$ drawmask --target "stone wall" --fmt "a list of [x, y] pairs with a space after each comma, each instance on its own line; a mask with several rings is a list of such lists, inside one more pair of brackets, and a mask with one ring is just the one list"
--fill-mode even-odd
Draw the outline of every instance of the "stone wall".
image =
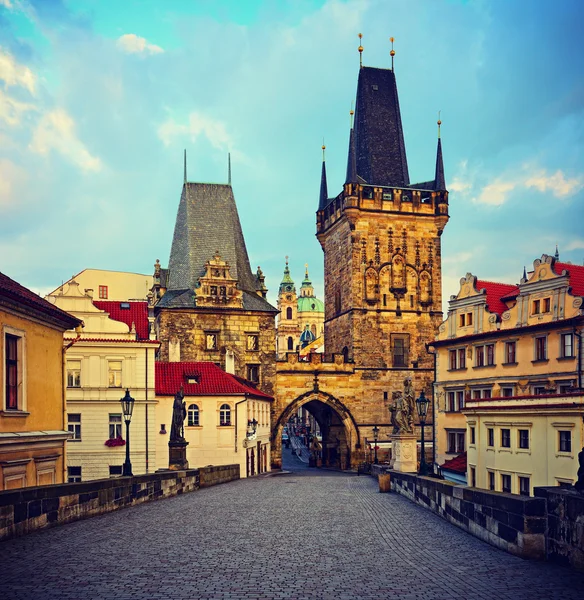
[[571, 566], [584, 571], [584, 495], [573, 490], [555, 487], [536, 487], [534, 493], [537, 498], [545, 499], [547, 506], [547, 521], [546, 556], [548, 560]]
[[54, 526], [109, 512], [149, 501], [173, 496], [233, 480], [239, 479], [239, 465], [214, 466], [194, 470], [180, 471], [169, 471], [146, 475], [96, 480], [85, 482], [32, 487], [0, 492], [0, 540], [21, 536], [36, 530]]
[[473, 535], [501, 549], [525, 558], [542, 559], [546, 558], [546, 499], [542, 497], [529, 497], [464, 487], [442, 480], [391, 471], [387, 471], [391, 473], [391, 489], [437, 514], [451, 523]]

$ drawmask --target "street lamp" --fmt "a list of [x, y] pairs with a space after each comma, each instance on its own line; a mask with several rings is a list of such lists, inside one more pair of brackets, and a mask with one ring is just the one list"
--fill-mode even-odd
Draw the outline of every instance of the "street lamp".
[[378, 457], [377, 453], [378, 447], [377, 445], [379, 433], [379, 428], [375, 425], [373, 428], [374, 449], [374, 464], [378, 464]]
[[428, 409], [429, 401], [425, 396], [424, 391], [421, 391], [420, 395], [416, 400], [417, 409], [421, 427], [421, 457], [420, 462], [419, 475], [424, 476], [428, 475], [428, 466], [425, 459], [425, 423]]
[[126, 425], [126, 459], [123, 466], [122, 476], [133, 476], [132, 467], [130, 460], [130, 439], [129, 428], [133, 410], [135, 400], [130, 396], [129, 389], [127, 389], [124, 397], [120, 400]]

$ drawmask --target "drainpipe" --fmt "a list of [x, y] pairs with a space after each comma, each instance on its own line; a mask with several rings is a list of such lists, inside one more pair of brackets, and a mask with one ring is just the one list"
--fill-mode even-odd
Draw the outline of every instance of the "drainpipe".
[[247, 401], [248, 399], [248, 395], [246, 392], [245, 395], [244, 399], [240, 401], [235, 403], [234, 409], [235, 415], [235, 451], [237, 454], [238, 450], [238, 413], [237, 409], [238, 405], [243, 403]]
[[[434, 466], [436, 463], [436, 414], [435, 392], [435, 388], [437, 376], [437, 367], [436, 358], [437, 356], [435, 348], [430, 344], [425, 344], [426, 352], [433, 356], [433, 367], [434, 373], [432, 389], [432, 407], [433, 411], [432, 430], [432, 438], [433, 442], [432, 447], [432, 460], [433, 466], [432, 470], [434, 473]], [[434, 348], [434, 351], [430, 351], [430, 347]]]
[[[62, 382], [63, 420], [63, 431], [67, 423], [67, 406], [66, 391], [67, 387], [66, 382], [66, 351], [81, 339], [81, 331], [83, 324], [76, 327], [75, 330], [77, 337], [69, 342], [69, 343], [63, 346], [62, 353]], [[63, 448], [64, 449], [63, 456], [63, 482], [66, 482], [67, 469], [66, 460], [66, 442]]]
[[149, 473], [149, 417], [148, 394], [148, 385], [149, 381], [148, 376], [149, 363], [148, 358], [148, 346], [145, 350], [145, 415], [145, 449], [146, 455], [145, 459], [146, 473]]

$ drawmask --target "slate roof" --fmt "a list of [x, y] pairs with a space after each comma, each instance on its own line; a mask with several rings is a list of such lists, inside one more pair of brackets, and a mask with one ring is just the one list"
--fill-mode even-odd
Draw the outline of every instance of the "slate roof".
[[[136, 328], [137, 337], [142, 340], [148, 339], [149, 335], [148, 308], [148, 303], [137, 301], [129, 302], [107, 301], [102, 301], [94, 300], [93, 303], [98, 309], [108, 312], [111, 319], [125, 323], [131, 329], [132, 323], [134, 323]], [[122, 305], [129, 306], [129, 308], [122, 308]]]
[[446, 470], [458, 473], [466, 474], [467, 468], [467, 452], [464, 452], [452, 459], [446, 461], [440, 466], [442, 470]]
[[[155, 387], [156, 395], [163, 396], [172, 396], [179, 391], [182, 384], [185, 396], [232, 395], [242, 396], [246, 394], [253, 397], [269, 400], [274, 400], [271, 396], [259, 390], [250, 382], [244, 379], [227, 373], [211, 362], [155, 362]], [[198, 383], [188, 383], [188, 378], [196, 378]]]
[[326, 165], [323, 159], [322, 166], [321, 179], [321, 183], [319, 201], [319, 210], [323, 209], [327, 206], [328, 202], [327, 180], [326, 171]]
[[572, 290], [572, 294], [576, 296], [584, 296], [584, 266], [582, 266], [556, 261], [554, 264], [554, 272], [558, 275], [562, 275], [563, 271], [567, 270]]
[[6, 275], [0, 272], [0, 305], [6, 305], [17, 310], [21, 309], [23, 313], [27, 309], [33, 311], [46, 317], [51, 323], [56, 324], [65, 330], [74, 328], [81, 324], [81, 321], [67, 312], [62, 310], [12, 279]]
[[369, 67], [361, 67], [359, 74], [356, 103], [355, 121], [356, 173], [370, 184], [383, 186], [406, 187], [410, 184], [395, 74], [392, 70]]
[[260, 287], [258, 280], [252, 273], [232, 188], [229, 184], [214, 184], [186, 182], [183, 187], [176, 220], [168, 268], [167, 291], [157, 306], [165, 308], [194, 308], [194, 290], [198, 285], [198, 280], [205, 272], [205, 263], [219, 251], [222, 260], [229, 262], [231, 276], [238, 280], [238, 288], [244, 292], [244, 309], [251, 310], [278, 312], [264, 299], [259, 297], [256, 292]]
[[475, 287], [477, 291], [484, 289], [486, 290], [486, 301], [487, 307], [490, 312], [494, 312], [500, 315], [508, 309], [507, 306], [501, 299], [515, 290], [516, 286], [511, 284], [483, 281], [477, 279]]

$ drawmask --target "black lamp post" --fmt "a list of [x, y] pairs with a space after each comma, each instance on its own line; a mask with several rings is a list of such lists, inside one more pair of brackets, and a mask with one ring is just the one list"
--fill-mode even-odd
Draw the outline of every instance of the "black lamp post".
[[378, 457], [377, 453], [378, 447], [377, 445], [379, 433], [379, 428], [375, 425], [373, 429], [374, 449], [374, 464], [378, 464]]
[[126, 459], [123, 466], [122, 476], [132, 476], [132, 466], [130, 460], [130, 439], [129, 428], [133, 410], [135, 400], [130, 395], [128, 388], [124, 397], [120, 400], [126, 425]]
[[416, 400], [417, 409], [421, 427], [421, 457], [420, 462], [419, 475], [424, 476], [428, 475], [428, 466], [425, 459], [425, 423], [428, 409], [429, 401], [425, 396], [424, 390]]

